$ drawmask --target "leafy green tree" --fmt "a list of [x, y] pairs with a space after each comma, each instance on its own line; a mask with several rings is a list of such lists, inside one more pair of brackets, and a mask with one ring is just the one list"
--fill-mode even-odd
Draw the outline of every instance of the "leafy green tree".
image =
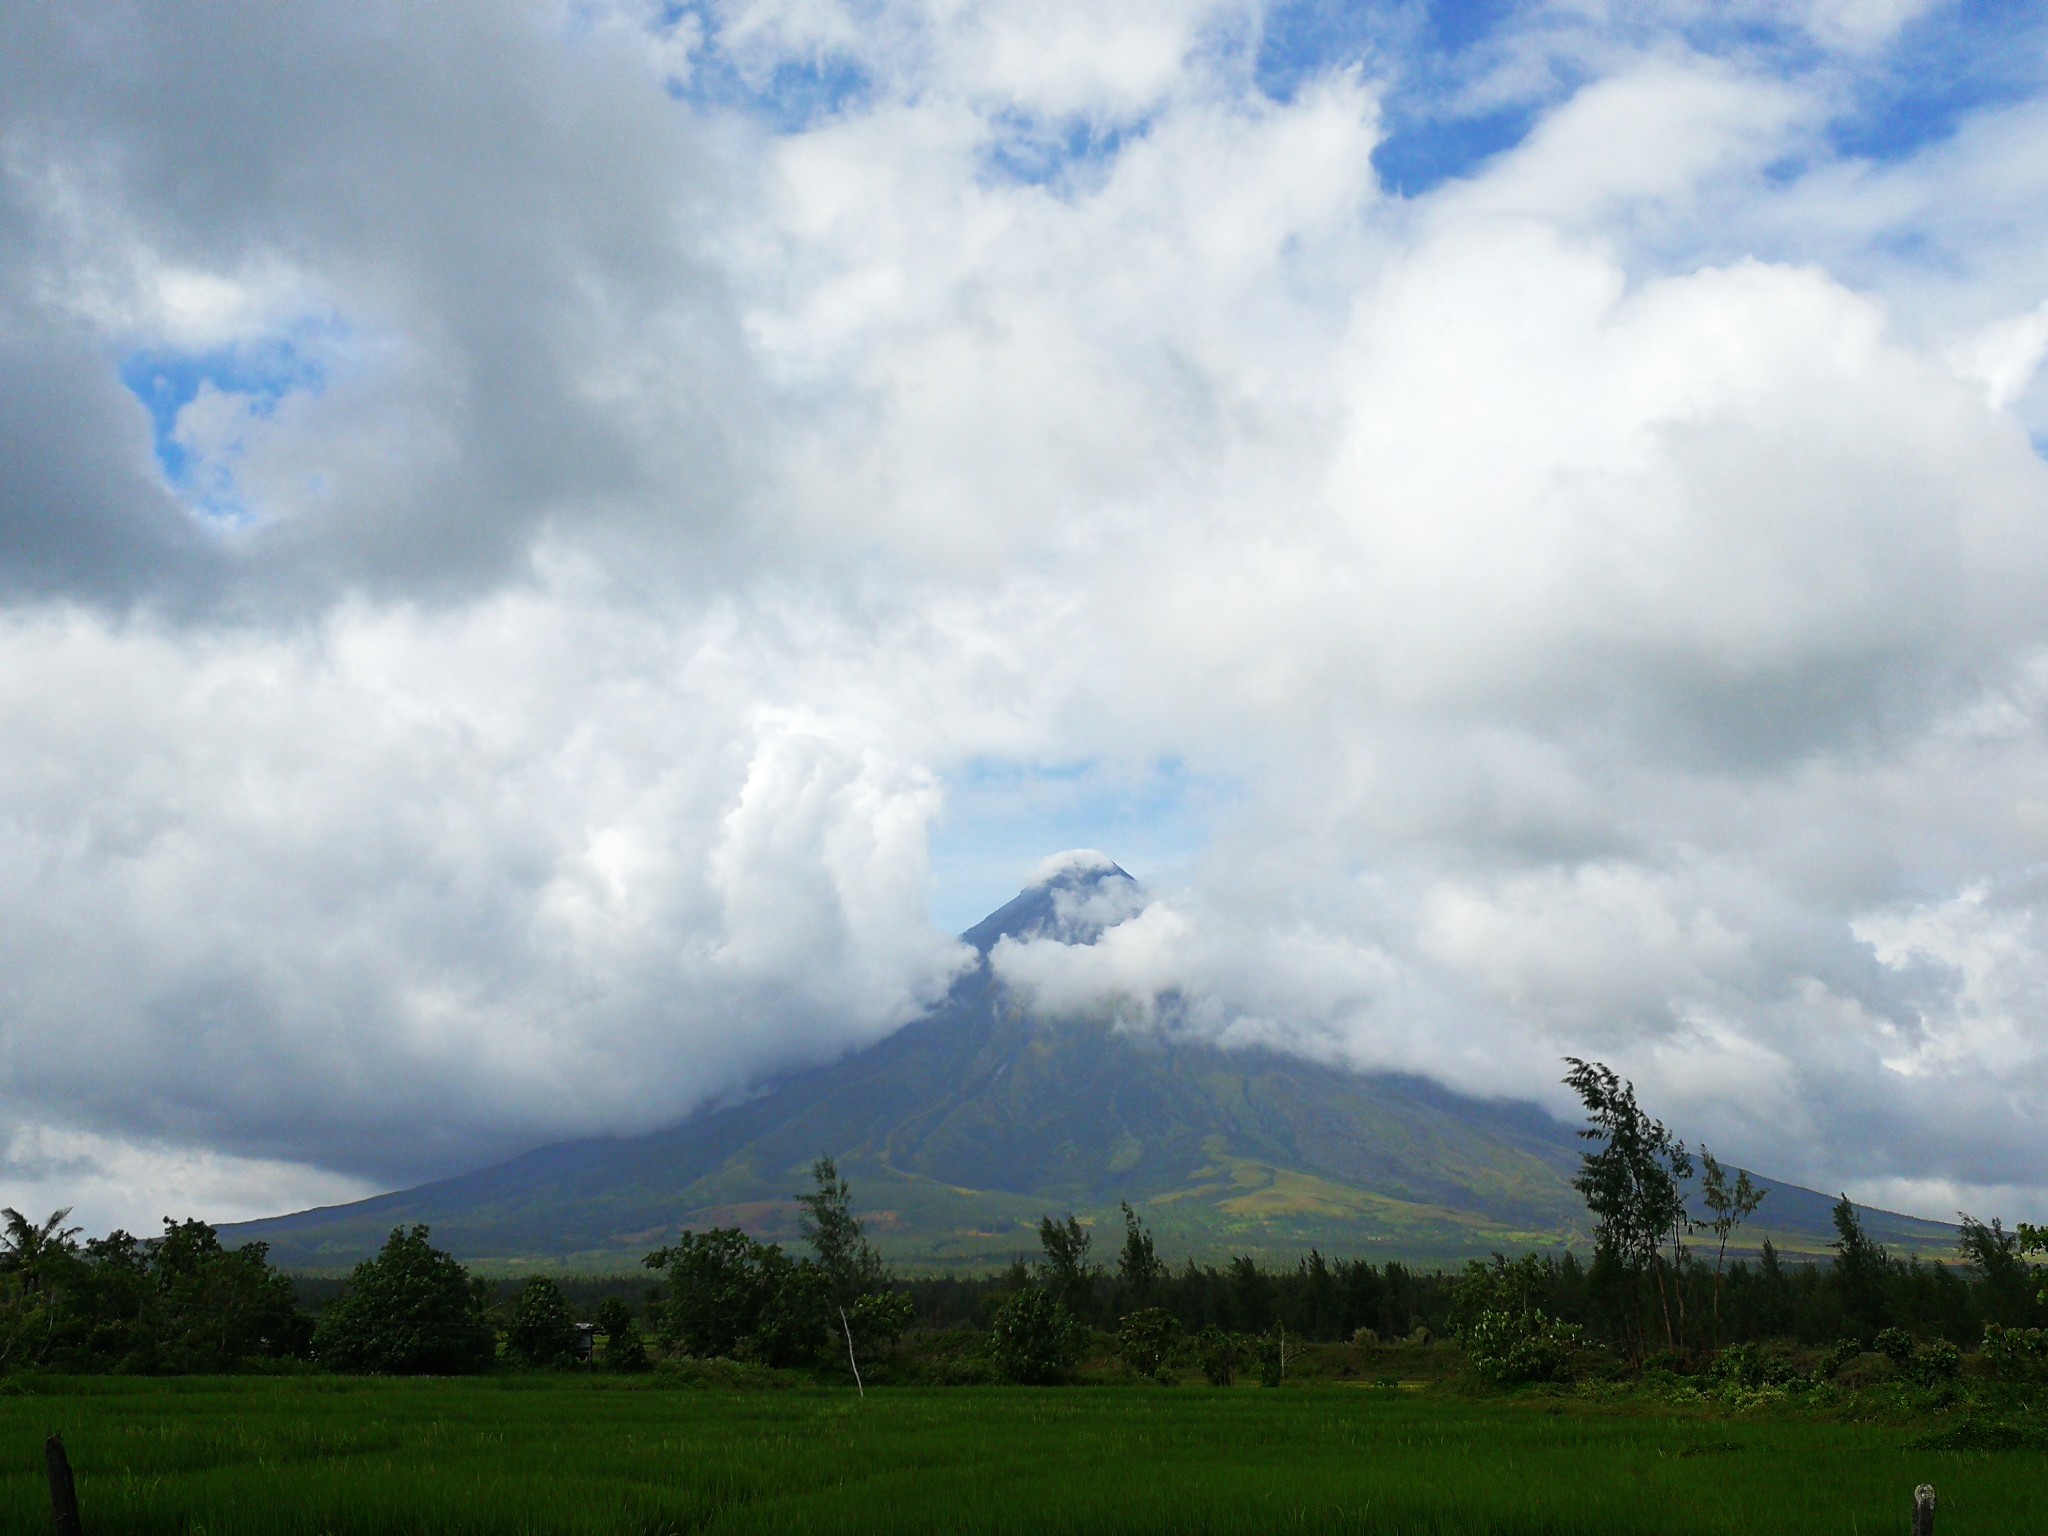
[[894, 1346], [915, 1319], [916, 1309], [911, 1297], [900, 1291], [870, 1291], [858, 1298], [848, 1312], [848, 1327], [857, 1346], [863, 1349]]
[[1039, 1233], [1043, 1257], [1042, 1266], [1045, 1284], [1071, 1315], [1082, 1316], [1092, 1310], [1094, 1286], [1097, 1270], [1088, 1260], [1093, 1236], [1070, 1212], [1062, 1222], [1056, 1222], [1048, 1216], [1041, 1217]]
[[2036, 1298], [2029, 1268], [2022, 1256], [2020, 1232], [2007, 1231], [1996, 1217], [1987, 1226], [1966, 1213], [1959, 1213], [1959, 1249], [1962, 1257], [1981, 1279], [1985, 1289], [1985, 1309], [1990, 1321], [2008, 1325], [2024, 1323], [2033, 1310]]
[[812, 1247], [833, 1304], [850, 1308], [863, 1294], [880, 1289], [886, 1281], [885, 1267], [862, 1233], [861, 1224], [852, 1212], [850, 1184], [839, 1175], [834, 1159], [823, 1155], [812, 1165], [814, 1187], [810, 1193], [798, 1195], [800, 1234]]
[[[2018, 1252], [2022, 1257], [2037, 1255], [2048, 1256], [2048, 1226], [2022, 1222], [2017, 1226], [2018, 1240]], [[2044, 1306], [2048, 1306], [2048, 1274], [2044, 1274], [2043, 1281], [2037, 1292], [2037, 1301]]]
[[793, 1263], [778, 1245], [761, 1243], [738, 1229], [714, 1228], [700, 1234], [686, 1231], [676, 1244], [648, 1254], [642, 1262], [665, 1273], [669, 1295], [660, 1312], [658, 1334], [668, 1351], [700, 1358], [749, 1358], [779, 1366], [792, 1364], [815, 1354], [825, 1335], [830, 1286], [818, 1265]]
[[267, 1245], [255, 1242], [233, 1250], [223, 1248], [213, 1227], [196, 1219], [177, 1222], [165, 1218], [163, 1237], [142, 1246], [153, 1293], [138, 1320], [156, 1350], [155, 1368], [182, 1371], [226, 1371], [245, 1359], [301, 1353], [308, 1336], [290, 1278], [269, 1267]]
[[507, 1350], [518, 1361], [539, 1368], [561, 1368], [574, 1362], [579, 1341], [576, 1326], [561, 1291], [552, 1279], [538, 1275], [527, 1278], [514, 1300], [510, 1325], [507, 1330]]
[[[1667, 1344], [1676, 1348], [1681, 1338], [1683, 1298], [1675, 1319], [1663, 1248], [1668, 1241], [1673, 1247], [1674, 1268], [1682, 1257], [1682, 1237], [1689, 1224], [1682, 1191], [1693, 1170], [1686, 1146], [1640, 1108], [1632, 1086], [1603, 1064], [1566, 1057], [1571, 1070], [1564, 1080], [1580, 1097], [1590, 1124], [1578, 1135], [1599, 1145], [1582, 1154], [1580, 1174], [1572, 1180], [1595, 1219], [1596, 1268], [1603, 1254], [1610, 1260], [1609, 1269], [1635, 1290], [1646, 1274], [1652, 1279]], [[1631, 1351], [1641, 1358], [1640, 1338], [1630, 1329]]]
[[596, 1329], [605, 1339], [604, 1362], [611, 1368], [623, 1371], [639, 1371], [647, 1367], [648, 1359], [645, 1341], [630, 1307], [621, 1298], [606, 1297], [598, 1306], [594, 1319]]
[[1166, 1278], [1167, 1268], [1157, 1255], [1152, 1234], [1127, 1202], [1120, 1202], [1125, 1228], [1125, 1237], [1117, 1268], [1118, 1280], [1127, 1293], [1142, 1307], [1160, 1282]]
[[991, 1332], [990, 1349], [997, 1368], [1012, 1382], [1042, 1386], [1062, 1379], [1078, 1360], [1082, 1332], [1063, 1303], [1047, 1287], [1032, 1285], [1007, 1298], [997, 1312]]
[[1118, 1328], [1118, 1353], [1124, 1364], [1136, 1374], [1146, 1379], [1172, 1383], [1167, 1369], [1170, 1356], [1180, 1332], [1178, 1320], [1165, 1308], [1140, 1308], [1125, 1315]]
[[469, 1374], [489, 1369], [496, 1355], [496, 1337], [487, 1319], [487, 1291], [451, 1255], [431, 1247], [427, 1225], [396, 1228], [378, 1255], [354, 1267], [346, 1290], [323, 1310], [313, 1331], [313, 1355], [333, 1370], [374, 1374]]
[[1536, 1302], [1545, 1277], [1541, 1265], [1533, 1254], [1514, 1261], [1496, 1253], [1490, 1262], [1469, 1261], [1454, 1293], [1454, 1322], [1469, 1365], [1480, 1377], [1501, 1385], [1564, 1379], [1582, 1330], [1547, 1316]]
[[0, 1319], [0, 1347], [6, 1352], [0, 1362], [15, 1365], [46, 1363], [57, 1346], [60, 1326], [65, 1320], [68, 1281], [77, 1268], [75, 1239], [81, 1229], [64, 1225], [72, 1208], [63, 1207], [38, 1224], [10, 1206], [0, 1212], [0, 1276], [10, 1281], [4, 1319]]

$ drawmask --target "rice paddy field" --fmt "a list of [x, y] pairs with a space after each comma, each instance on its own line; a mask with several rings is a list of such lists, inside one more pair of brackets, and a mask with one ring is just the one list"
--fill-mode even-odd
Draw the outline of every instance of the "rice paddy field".
[[2038, 1449], [1920, 1449], [1927, 1427], [1740, 1416], [1706, 1410], [1630, 1411], [1554, 1399], [1478, 1399], [1368, 1387], [1239, 1388], [891, 1389], [857, 1397], [828, 1389], [726, 1390], [645, 1380], [531, 1377], [446, 1382], [307, 1378], [40, 1381], [0, 1399], [0, 1536], [51, 1530], [42, 1439], [61, 1430], [76, 1470], [84, 1533], [588, 1533], [1501, 1532], [1904, 1532], [1916, 1483], [1937, 1485], [1943, 1536], [2042, 1532], [2048, 1512], [2048, 1458]]

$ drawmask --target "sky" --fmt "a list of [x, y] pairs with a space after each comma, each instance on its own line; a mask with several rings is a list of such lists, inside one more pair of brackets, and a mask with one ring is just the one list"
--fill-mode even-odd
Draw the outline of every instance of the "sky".
[[1093, 945], [1024, 945], [1007, 974], [1041, 1002], [1569, 1108], [1560, 1057], [1608, 1060], [1680, 1135], [1769, 1174], [1921, 1214], [2048, 1218], [2048, 381], [2048, 11], [2010, 0], [447, 0], [0, 3], [0, 1203], [149, 1231], [163, 1214], [233, 1220], [407, 1185], [569, 1136], [638, 1131], [882, 1037], [940, 996], [964, 960], [955, 937], [1060, 849], [1099, 848], [1144, 881], [1148, 898]]

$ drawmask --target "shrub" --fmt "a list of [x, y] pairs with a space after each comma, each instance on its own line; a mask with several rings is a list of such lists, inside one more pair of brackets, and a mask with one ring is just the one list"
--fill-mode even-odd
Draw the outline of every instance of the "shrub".
[[1172, 1378], [1165, 1368], [1179, 1332], [1178, 1323], [1173, 1314], [1163, 1308], [1145, 1308], [1128, 1313], [1120, 1324], [1118, 1336], [1118, 1355], [1132, 1371], [1141, 1377], [1171, 1384]]
[[1871, 1344], [1872, 1351], [1887, 1357], [1895, 1366], [1903, 1368], [1912, 1360], [1915, 1352], [1915, 1341], [1910, 1333], [1899, 1327], [1887, 1327], [1877, 1333]]
[[1024, 1384], [1046, 1384], [1062, 1379], [1078, 1358], [1080, 1342], [1079, 1329], [1063, 1304], [1046, 1289], [1034, 1285], [1009, 1297], [997, 1311], [991, 1334], [990, 1349], [996, 1365], [1007, 1379]]
[[1962, 1353], [1956, 1345], [1946, 1340], [1937, 1340], [1915, 1353], [1905, 1366], [1906, 1374], [1918, 1385], [1930, 1387], [1953, 1381], [1960, 1375], [1962, 1364]]
[[1454, 1302], [1459, 1337], [1472, 1370], [1486, 1380], [1503, 1385], [1566, 1379], [1582, 1329], [1547, 1317], [1531, 1300], [1541, 1274], [1533, 1256], [1512, 1263], [1497, 1254], [1490, 1265], [1472, 1260], [1457, 1285]]
[[1203, 1329], [1196, 1339], [1197, 1356], [1204, 1376], [1211, 1385], [1225, 1387], [1232, 1385], [1239, 1360], [1236, 1341], [1220, 1328], [1212, 1324]]
[[1745, 1391], [1755, 1391], [1768, 1386], [1784, 1385], [1796, 1380], [1798, 1374], [1791, 1360], [1780, 1350], [1751, 1343], [1743, 1343], [1726, 1347], [1716, 1356], [1708, 1373], [1712, 1378]]
[[622, 1371], [637, 1371], [647, 1368], [648, 1356], [645, 1341], [629, 1306], [618, 1297], [609, 1297], [599, 1304], [594, 1319], [597, 1329], [606, 1339], [604, 1359], [607, 1366]]
[[1981, 1352], [1995, 1375], [2007, 1380], [2031, 1380], [2048, 1372], [2048, 1334], [2038, 1328], [2018, 1328], [1987, 1324]]

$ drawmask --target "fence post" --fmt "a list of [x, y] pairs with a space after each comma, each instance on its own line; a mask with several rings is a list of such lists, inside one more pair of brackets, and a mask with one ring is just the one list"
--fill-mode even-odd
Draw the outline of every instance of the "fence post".
[[1936, 1498], [1934, 1487], [1930, 1484], [1922, 1484], [1915, 1489], [1912, 1528], [1913, 1536], [1934, 1536], [1935, 1526]]
[[60, 1434], [53, 1432], [46, 1439], [46, 1465], [52, 1507], [53, 1527], [56, 1536], [82, 1536], [73, 1475]]

